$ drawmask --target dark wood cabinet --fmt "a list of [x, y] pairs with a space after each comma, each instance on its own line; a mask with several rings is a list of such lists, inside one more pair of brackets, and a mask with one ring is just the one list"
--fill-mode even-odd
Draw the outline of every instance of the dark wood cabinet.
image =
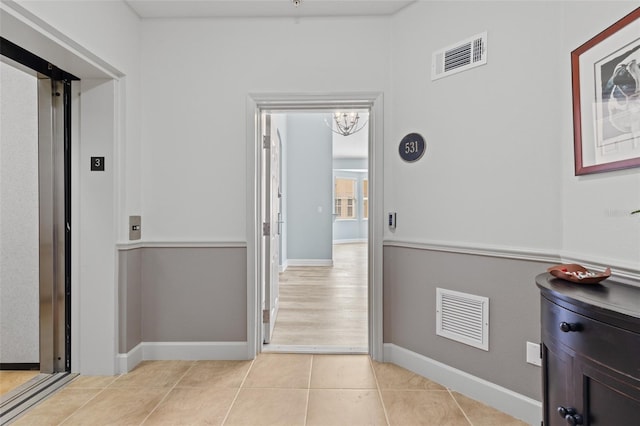
[[617, 426], [640, 425], [640, 288], [626, 285], [609, 279], [597, 284], [577, 284], [558, 279], [546, 273], [536, 277], [536, 282], [541, 292], [541, 318], [544, 426], [586, 425]]

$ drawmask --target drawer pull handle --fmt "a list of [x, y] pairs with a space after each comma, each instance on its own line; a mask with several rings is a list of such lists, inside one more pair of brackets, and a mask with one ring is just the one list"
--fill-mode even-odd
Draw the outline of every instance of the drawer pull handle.
[[560, 330], [564, 332], [573, 332], [580, 331], [581, 327], [579, 323], [573, 323], [561, 322], [560, 325]]
[[583, 425], [583, 417], [579, 414], [577, 412], [574, 408], [567, 408], [560, 406], [557, 410], [559, 415], [565, 419], [567, 423], [573, 426], [578, 425]]

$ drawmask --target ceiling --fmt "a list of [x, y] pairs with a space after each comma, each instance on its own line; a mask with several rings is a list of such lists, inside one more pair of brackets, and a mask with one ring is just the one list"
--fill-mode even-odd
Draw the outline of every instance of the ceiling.
[[302, 0], [298, 7], [294, 6], [293, 0], [124, 0], [140, 18], [192, 18], [255, 17], [325, 17], [348, 16], [383, 16], [392, 15], [417, 0]]

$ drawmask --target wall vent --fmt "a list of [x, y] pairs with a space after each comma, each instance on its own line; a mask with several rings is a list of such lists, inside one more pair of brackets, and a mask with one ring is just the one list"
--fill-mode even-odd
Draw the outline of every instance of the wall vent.
[[434, 52], [432, 56], [432, 80], [434, 80], [476, 67], [487, 63], [487, 31], [471, 37], [455, 44]]
[[437, 288], [437, 327], [436, 334], [486, 351], [489, 351], [489, 298], [478, 296]]

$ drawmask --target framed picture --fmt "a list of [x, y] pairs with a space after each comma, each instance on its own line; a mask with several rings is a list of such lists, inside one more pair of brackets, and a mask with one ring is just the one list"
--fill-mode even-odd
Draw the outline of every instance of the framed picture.
[[639, 7], [576, 49], [571, 54], [575, 167], [575, 175], [581, 175], [623, 169], [640, 166], [640, 7]]

